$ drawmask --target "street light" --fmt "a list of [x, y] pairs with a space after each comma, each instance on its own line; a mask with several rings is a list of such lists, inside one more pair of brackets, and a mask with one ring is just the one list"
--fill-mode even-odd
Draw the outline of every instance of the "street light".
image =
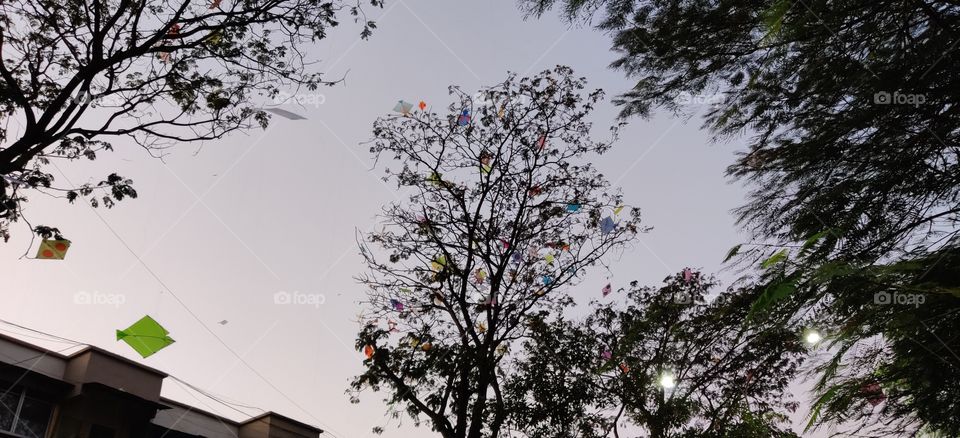
[[804, 340], [808, 345], [813, 346], [819, 343], [822, 339], [822, 335], [818, 331], [814, 330], [808, 330], [804, 336]]
[[660, 376], [659, 383], [663, 388], [668, 389], [673, 389], [676, 385], [675, 378], [672, 373], [666, 372]]

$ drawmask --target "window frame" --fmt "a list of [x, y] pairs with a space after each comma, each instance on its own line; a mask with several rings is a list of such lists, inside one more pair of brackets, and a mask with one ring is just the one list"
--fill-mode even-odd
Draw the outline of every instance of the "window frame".
[[[33, 437], [17, 433], [16, 431], [22, 411], [23, 405], [27, 397], [27, 388], [21, 386], [19, 388], [14, 386], [9, 388], [6, 392], [19, 391], [19, 396], [17, 406], [14, 412], [14, 416], [9, 430], [0, 430], [0, 436], [6, 436], [22, 438], [45, 438], [52, 414], [52, 408], [47, 415], [46, 422], [42, 434]], [[42, 399], [36, 398], [39, 401], [44, 402]]]

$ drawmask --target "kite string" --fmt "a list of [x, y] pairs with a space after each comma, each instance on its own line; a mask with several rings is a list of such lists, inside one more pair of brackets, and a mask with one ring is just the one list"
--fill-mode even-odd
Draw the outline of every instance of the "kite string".
[[[248, 417], [253, 417], [249, 414], [233, 407], [236, 406], [257, 410], [264, 413], [269, 412], [259, 407], [246, 405], [238, 403], [227, 402], [208, 391], [202, 389], [176, 376], [166, 373], [168, 377], [221, 404]], [[81, 346], [88, 347], [93, 347], [89, 344], [74, 340], [27, 327], [2, 319], [0, 319], [0, 323], [2, 323], [55, 339], [60, 342], [64, 342], [72, 344], [55, 352], [59, 354], [67, 350]], [[12, 365], [17, 365], [49, 354], [49, 351], [9, 364]], [[35, 339], [44, 340], [41, 338], [10, 331], [6, 332], [19, 336], [23, 336]]]
[[[147, 272], [165, 291], [169, 293], [176, 302], [207, 332], [219, 342], [221, 346], [231, 353], [238, 362], [242, 364], [286, 400], [306, 414], [323, 427], [327, 433], [335, 438], [339, 438], [339, 434], [333, 432], [327, 425], [299, 403], [290, 397], [251, 365], [208, 326], [202, 320], [144, 261], [133, 249], [105, 219], [98, 210], [91, 207], [93, 213]], [[55, 163], [51, 163], [70, 185], [74, 185], [69, 178]]]

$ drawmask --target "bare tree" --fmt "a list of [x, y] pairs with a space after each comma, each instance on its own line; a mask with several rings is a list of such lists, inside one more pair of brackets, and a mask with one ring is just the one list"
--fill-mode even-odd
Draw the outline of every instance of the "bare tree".
[[[99, 152], [111, 149], [111, 140], [119, 136], [129, 137], [156, 157], [172, 144], [216, 139], [236, 130], [266, 126], [269, 118], [250, 98], [256, 96], [276, 97], [282, 86], [312, 89], [331, 82], [308, 70], [310, 62], [302, 52], [304, 45], [325, 37], [343, 13], [362, 21], [364, 39], [376, 25], [365, 18], [359, 4], [320, 0], [17, 0], [0, 4], [0, 133], [0, 236], [9, 239], [9, 224], [21, 217], [21, 206], [28, 190], [39, 190], [74, 201], [83, 195], [95, 206], [137, 196], [128, 179], [112, 174], [100, 183], [73, 188], [56, 187], [49, 166], [55, 161], [94, 160]], [[100, 189], [109, 190], [105, 197], [94, 195]], [[382, 0], [369, 0], [373, 6], [382, 6]]]
[[452, 86], [450, 90], [455, 99], [447, 114], [412, 110], [401, 101], [397, 109], [406, 114], [379, 119], [374, 126], [375, 140], [370, 152], [400, 167], [387, 170], [385, 179], [395, 181], [409, 198], [383, 208], [384, 231], [370, 233], [360, 249], [370, 270], [358, 280], [369, 289], [365, 304], [369, 317], [358, 336], [357, 348], [367, 353], [366, 371], [353, 381], [354, 399], [363, 388], [386, 391], [388, 404], [405, 409], [418, 425], [424, 418], [444, 438], [498, 437], [508, 415], [502, 385], [508, 364], [526, 353], [512, 350], [546, 315], [558, 315], [573, 302], [567, 290], [578, 283], [585, 270], [630, 242], [641, 229], [639, 210], [621, 206], [621, 197], [586, 159], [606, 152], [612, 143], [592, 141], [586, 117], [603, 95], [599, 90], [584, 94], [585, 79], [575, 77], [567, 66], [529, 78], [510, 77], [501, 84], [471, 96]]

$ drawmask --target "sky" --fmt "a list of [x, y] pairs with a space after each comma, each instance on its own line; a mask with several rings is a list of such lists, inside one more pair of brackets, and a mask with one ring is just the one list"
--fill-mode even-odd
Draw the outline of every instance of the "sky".
[[[396, 188], [382, 181], [366, 146], [374, 119], [389, 114], [397, 100], [426, 101], [437, 109], [450, 103], [448, 84], [471, 90], [501, 82], [510, 71], [527, 76], [563, 63], [588, 80], [588, 87], [607, 90], [607, 99], [593, 114], [596, 136], [604, 138], [618, 111], [609, 99], [632, 85], [622, 74], [607, 67], [615, 58], [608, 36], [588, 28], [571, 27], [554, 14], [526, 21], [512, 1], [387, 0], [384, 9], [366, 11], [379, 25], [370, 40], [359, 40], [359, 27], [348, 22], [308, 50], [328, 79], [346, 77], [342, 84], [297, 97], [302, 105], [283, 106], [308, 118], [297, 122], [275, 116], [268, 129], [235, 134], [222, 140], [177, 146], [161, 161], [127, 141], [115, 142], [115, 150], [94, 162], [63, 166], [62, 185], [96, 182], [112, 171], [133, 179], [140, 197], [107, 210], [34, 195], [25, 213], [32, 223], [56, 224], [72, 242], [66, 261], [20, 259], [31, 243], [26, 225], [15, 226], [10, 243], [0, 245], [1, 319], [101, 347], [183, 379], [229, 401], [275, 411], [323, 428], [336, 438], [370, 437], [375, 426], [385, 427], [384, 438], [420, 438], [429, 432], [388, 416], [380, 394], [365, 392], [359, 405], [350, 404], [345, 391], [351, 378], [361, 372], [363, 355], [353, 349], [363, 290], [353, 278], [363, 271], [356, 235], [374, 229], [381, 206], [398, 200]], [[614, 149], [594, 162], [613, 184], [622, 187], [626, 203], [641, 209], [645, 224], [655, 228], [611, 263], [610, 272], [595, 272], [571, 293], [580, 304], [599, 297], [607, 280], [617, 286], [636, 280], [653, 286], [687, 266], [709, 273], [719, 272], [726, 250], [744, 240], [729, 212], [743, 201], [746, 190], [723, 175], [743, 139], [713, 145], [697, 117], [689, 119], [663, 113], [649, 120], [631, 119]], [[126, 327], [147, 313], [162, 323], [178, 343], [145, 360], [115, 338], [113, 330]], [[238, 420], [246, 416], [167, 380], [164, 395]], [[29, 333], [0, 323], [0, 331], [44, 344]], [[301, 304], [277, 303], [276, 296], [285, 292]], [[260, 412], [241, 408], [249, 416]]]

